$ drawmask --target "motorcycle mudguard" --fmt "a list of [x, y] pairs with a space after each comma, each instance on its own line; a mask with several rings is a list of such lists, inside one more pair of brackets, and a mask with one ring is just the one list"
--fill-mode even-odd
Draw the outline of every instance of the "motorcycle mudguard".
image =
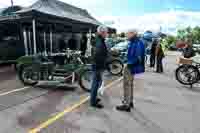
[[17, 66], [26, 65], [34, 63], [33, 62], [33, 56], [23, 56], [21, 57], [16, 60], [17, 64]]

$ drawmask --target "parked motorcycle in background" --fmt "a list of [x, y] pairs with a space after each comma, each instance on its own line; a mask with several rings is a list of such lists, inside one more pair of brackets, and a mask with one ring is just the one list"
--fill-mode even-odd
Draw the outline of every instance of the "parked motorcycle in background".
[[180, 83], [184, 85], [189, 85], [192, 89], [193, 84], [195, 84], [199, 82], [200, 80], [200, 55], [198, 55], [194, 57], [189, 59], [181, 57], [178, 60], [179, 67], [176, 69], [175, 74], [176, 80]]

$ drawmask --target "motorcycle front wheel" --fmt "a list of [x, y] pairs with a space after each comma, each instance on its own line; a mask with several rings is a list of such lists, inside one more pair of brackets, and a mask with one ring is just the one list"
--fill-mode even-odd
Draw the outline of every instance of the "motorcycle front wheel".
[[82, 89], [87, 92], [90, 92], [91, 90], [92, 80], [93, 82], [92, 77], [92, 70], [90, 69], [87, 69], [83, 70], [81, 73], [80, 71], [79, 80], [79, 84]]
[[108, 70], [111, 74], [117, 76], [115, 75], [119, 75], [122, 74], [124, 66], [123, 62], [120, 60], [113, 60], [107, 64]]
[[199, 72], [198, 68], [192, 65], [181, 65], [181, 66], [177, 68], [175, 73], [176, 79], [178, 82], [184, 85], [192, 85], [198, 82], [199, 80]]

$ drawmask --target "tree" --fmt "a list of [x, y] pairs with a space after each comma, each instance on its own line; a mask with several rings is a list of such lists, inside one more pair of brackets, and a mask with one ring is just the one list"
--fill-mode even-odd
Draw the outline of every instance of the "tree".
[[170, 35], [166, 37], [167, 38], [162, 39], [161, 44], [164, 50], [171, 48], [169, 47], [173, 45], [175, 46], [176, 42], [176, 40], [177, 40], [175, 36]]
[[190, 41], [193, 45], [195, 43], [199, 44], [200, 42], [200, 27], [196, 26], [195, 28], [188, 27], [184, 29], [179, 29], [177, 33], [177, 39], [179, 40], [186, 41]]
[[176, 43], [176, 37], [171, 35], [167, 36], [166, 40], [167, 44], [171, 45]]
[[193, 38], [191, 38], [193, 43], [199, 44], [200, 42], [200, 27], [196, 26], [192, 31], [191, 37]]

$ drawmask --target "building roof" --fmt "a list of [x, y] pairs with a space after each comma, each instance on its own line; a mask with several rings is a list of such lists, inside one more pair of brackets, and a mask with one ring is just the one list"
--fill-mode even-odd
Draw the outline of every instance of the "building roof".
[[87, 10], [79, 8], [76, 7], [60, 1], [58, 0], [39, 0], [29, 7], [23, 9], [19, 11], [16, 12], [19, 14], [21, 14], [33, 11], [36, 11], [45, 14], [52, 15], [58, 17], [70, 19], [77, 21], [91, 24], [96, 25], [101, 25], [101, 23], [91, 16], [87, 11]]

